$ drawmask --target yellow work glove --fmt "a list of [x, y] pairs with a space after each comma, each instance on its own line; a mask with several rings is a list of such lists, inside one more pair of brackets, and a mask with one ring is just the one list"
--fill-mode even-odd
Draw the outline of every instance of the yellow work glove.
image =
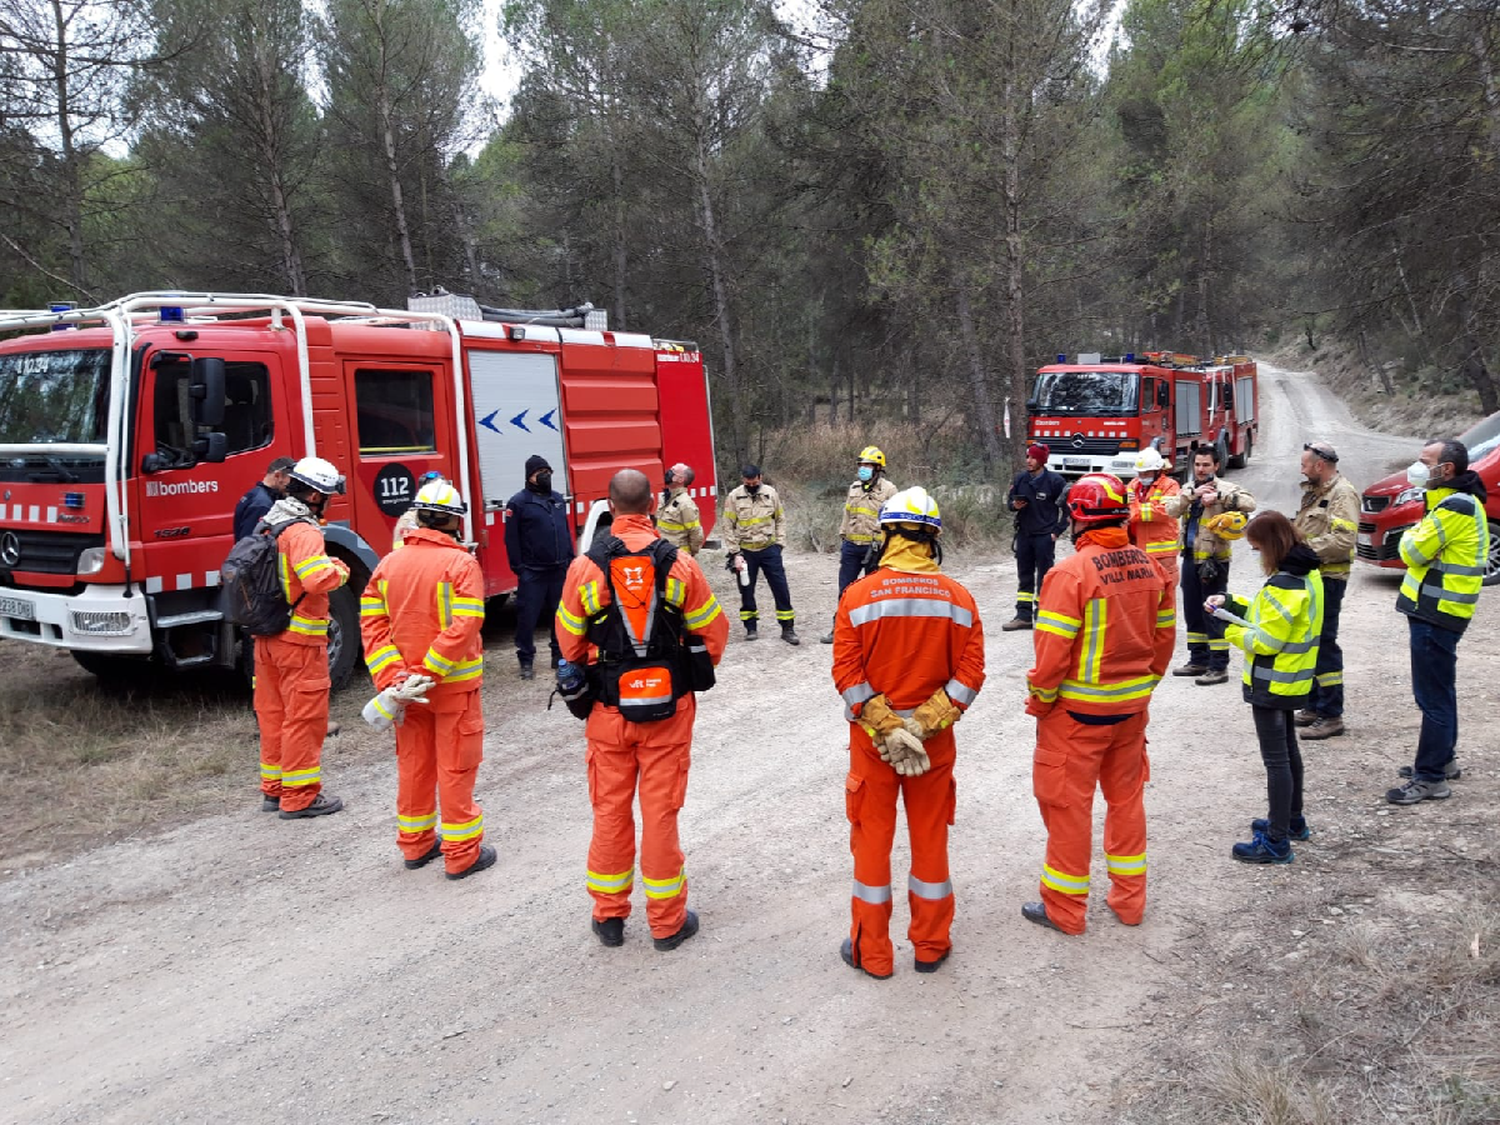
[[904, 777], [918, 776], [930, 770], [930, 760], [919, 739], [901, 726], [877, 738], [876, 743], [883, 761], [887, 761], [898, 774]]
[[926, 701], [917, 708], [911, 717], [905, 720], [903, 725], [907, 731], [924, 741], [940, 731], [947, 729], [962, 716], [962, 712], [958, 706], [954, 704], [944, 689], [940, 688]]
[[890, 706], [884, 694], [879, 694], [864, 703], [857, 720], [873, 738], [891, 731], [903, 728], [903, 720]]

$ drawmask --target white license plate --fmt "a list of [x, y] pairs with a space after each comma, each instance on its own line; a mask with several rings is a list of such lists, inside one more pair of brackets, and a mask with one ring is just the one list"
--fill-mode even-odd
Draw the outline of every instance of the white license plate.
[[0, 617], [9, 617], [22, 620], [32, 621], [36, 620], [34, 604], [28, 601], [9, 597], [0, 597]]
[[1064, 458], [1064, 464], [1066, 468], [1087, 469], [1090, 467], [1091, 463], [1087, 458]]
[[1360, 546], [1373, 546], [1373, 535], [1366, 533], [1359, 533], [1357, 536], [1357, 544]]

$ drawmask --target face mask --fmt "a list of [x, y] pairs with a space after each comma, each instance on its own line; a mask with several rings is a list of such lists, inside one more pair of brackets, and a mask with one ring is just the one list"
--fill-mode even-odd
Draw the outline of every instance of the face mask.
[[536, 475], [536, 487], [539, 492], [550, 492], [552, 479], [552, 474], [548, 472], [543, 472]]
[[868, 466], [860, 466], [857, 471], [857, 477], [862, 482], [868, 482], [872, 480], [874, 475], [874, 469]]
[[1406, 469], [1407, 480], [1412, 485], [1418, 487], [1428, 487], [1431, 473], [1428, 466], [1420, 461], [1416, 461]]
[[749, 495], [754, 496], [759, 492], [761, 485], [757, 483], [752, 485], [750, 484], [745, 485], [745, 489]]
[[1142, 473], [1137, 476], [1143, 486], [1149, 487], [1156, 482], [1156, 473]]

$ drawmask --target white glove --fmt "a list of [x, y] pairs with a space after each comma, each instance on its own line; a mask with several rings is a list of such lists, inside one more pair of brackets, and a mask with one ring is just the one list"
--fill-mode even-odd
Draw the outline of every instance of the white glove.
[[407, 704], [414, 702], [426, 704], [425, 694], [435, 683], [435, 679], [419, 674], [410, 676], [379, 693], [366, 704], [362, 711], [362, 716], [371, 727], [378, 731], [388, 730], [402, 722]]
[[923, 746], [922, 741], [903, 727], [886, 732], [877, 744], [882, 760], [887, 761], [898, 774], [904, 777], [916, 777], [930, 770], [930, 760]]

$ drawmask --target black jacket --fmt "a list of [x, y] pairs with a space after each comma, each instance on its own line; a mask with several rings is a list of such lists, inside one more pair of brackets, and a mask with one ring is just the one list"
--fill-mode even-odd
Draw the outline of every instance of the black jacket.
[[544, 496], [529, 489], [523, 489], [508, 500], [505, 527], [505, 541], [507, 556], [513, 571], [566, 569], [574, 557], [575, 545], [568, 512], [568, 504], [562, 495], [554, 491]]
[[262, 482], [258, 482], [238, 501], [233, 518], [233, 529], [236, 542], [252, 533], [256, 524], [268, 513], [280, 495], [269, 488]]
[[1059, 535], [1067, 528], [1068, 521], [1063, 505], [1069, 485], [1060, 474], [1045, 469], [1035, 476], [1024, 470], [1016, 476], [1008, 495], [1008, 503], [1024, 498], [1028, 503], [1025, 507], [1015, 512], [1018, 534], [1025, 536], [1048, 534]]

